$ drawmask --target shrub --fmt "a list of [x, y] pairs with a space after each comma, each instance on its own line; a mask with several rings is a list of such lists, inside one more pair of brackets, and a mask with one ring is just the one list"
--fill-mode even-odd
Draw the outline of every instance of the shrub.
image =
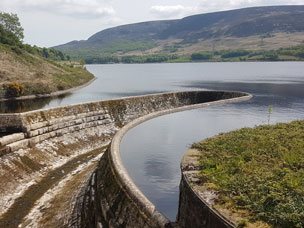
[[5, 86], [6, 88], [6, 97], [18, 97], [24, 94], [24, 85], [21, 85], [17, 82], [13, 82]]

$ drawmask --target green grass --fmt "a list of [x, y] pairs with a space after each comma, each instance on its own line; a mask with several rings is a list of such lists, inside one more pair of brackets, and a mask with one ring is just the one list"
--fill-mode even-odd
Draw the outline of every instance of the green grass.
[[249, 221], [263, 221], [275, 227], [282, 227], [286, 228], [297, 227], [304, 227], [304, 121], [295, 121], [287, 124], [283, 123], [275, 125], [260, 126], [253, 129], [246, 128], [220, 135], [192, 145], [192, 147], [201, 151], [200, 164], [200, 178], [204, 184], [208, 184], [212, 183], [215, 189], [219, 190], [220, 196], [219, 205], [225, 206], [230, 205], [229, 210], [249, 210]]

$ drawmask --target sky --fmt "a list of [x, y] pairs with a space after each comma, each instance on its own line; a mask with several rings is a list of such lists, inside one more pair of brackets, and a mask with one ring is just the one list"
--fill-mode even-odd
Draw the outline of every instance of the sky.
[[104, 29], [120, 25], [153, 20], [178, 19], [189, 15], [256, 6], [281, 5], [304, 5], [304, 0], [0, 0], [0, 11], [17, 14], [24, 29], [24, 43], [35, 45], [42, 47], [49, 47], [69, 42], [75, 40], [85, 40], [97, 32]]

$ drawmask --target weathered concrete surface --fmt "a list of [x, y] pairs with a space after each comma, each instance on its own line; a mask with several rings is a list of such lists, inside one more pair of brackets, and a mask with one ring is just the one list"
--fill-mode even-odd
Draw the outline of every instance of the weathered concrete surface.
[[[0, 227], [54, 227], [61, 223], [63, 227], [98, 227], [102, 225], [106, 227], [155, 227], [174, 226], [170, 221], [157, 211], [154, 206], [138, 189], [129, 177], [121, 162], [119, 152], [119, 144], [122, 137], [127, 130], [148, 119], [173, 112], [213, 105], [250, 99], [250, 95], [243, 93], [202, 91], [196, 92], [184, 92], [141, 96], [81, 104], [16, 114], [10, 114], [0, 115], [0, 122], [2, 130], [9, 130], [17, 134], [0, 139]], [[89, 175], [95, 168], [96, 161], [105, 149], [100, 149], [112, 141], [111, 145], [99, 163], [96, 170], [88, 180]], [[76, 187], [71, 190], [69, 199], [62, 194], [72, 182]], [[71, 211], [63, 208], [72, 208], [75, 203], [75, 197], [80, 194], [71, 218]], [[54, 208], [58, 208], [57, 214], [62, 216], [52, 216], [48, 215]], [[56, 198], [63, 199], [60, 204]], [[59, 194], [50, 194], [55, 191]], [[113, 138], [117, 131], [120, 132]], [[43, 205], [48, 205], [46, 209]], [[123, 130], [119, 131], [124, 126]]]

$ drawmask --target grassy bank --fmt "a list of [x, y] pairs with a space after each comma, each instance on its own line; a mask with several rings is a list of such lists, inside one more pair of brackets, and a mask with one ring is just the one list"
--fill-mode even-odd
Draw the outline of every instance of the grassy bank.
[[253, 129], [247, 128], [220, 135], [192, 145], [192, 147], [201, 151], [200, 164], [200, 178], [203, 184], [219, 192], [219, 199], [216, 203], [218, 208], [223, 209], [227, 209], [245, 218], [239, 226], [244, 227], [249, 226], [253, 223], [258, 224], [258, 221], [263, 221], [265, 224], [259, 227], [304, 227], [304, 121], [295, 121], [287, 124], [283, 123], [271, 126], [260, 126]]
[[22, 96], [31, 95], [47, 94], [58, 91], [64, 90], [82, 85], [91, 80], [94, 76], [80, 65], [75, 66], [75, 63], [69, 62], [56, 61], [45, 57], [42, 55], [48, 53], [51, 55], [50, 49], [46, 49], [43, 53], [43, 49], [22, 45], [16, 46], [12, 45], [0, 44], [0, 98], [18, 97]]

